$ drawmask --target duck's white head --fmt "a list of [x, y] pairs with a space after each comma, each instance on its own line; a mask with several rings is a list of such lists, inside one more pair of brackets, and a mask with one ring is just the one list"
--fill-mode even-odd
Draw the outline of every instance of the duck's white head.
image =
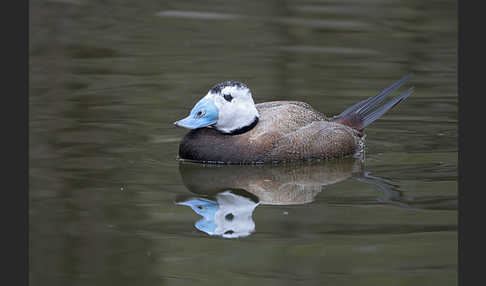
[[250, 129], [258, 122], [259, 115], [254, 103], [250, 90], [245, 84], [234, 81], [225, 81], [212, 87], [206, 95], [200, 100], [195, 105], [187, 117], [174, 123], [177, 126], [190, 129], [194, 129], [212, 126], [222, 133], [231, 134], [238, 134]]

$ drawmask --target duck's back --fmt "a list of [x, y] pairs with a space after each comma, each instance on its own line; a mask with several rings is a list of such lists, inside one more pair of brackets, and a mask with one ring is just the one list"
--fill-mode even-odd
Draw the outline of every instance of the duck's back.
[[330, 158], [343, 156], [355, 153], [359, 145], [360, 136], [359, 132], [350, 127], [334, 122], [329, 121], [326, 116], [305, 103], [296, 101], [274, 101], [257, 104], [256, 107], [260, 115], [257, 125], [247, 132], [236, 135], [225, 135], [212, 128], [203, 128], [190, 131], [182, 140], [179, 151], [179, 158], [189, 160], [207, 162], [236, 163], [258, 163]]

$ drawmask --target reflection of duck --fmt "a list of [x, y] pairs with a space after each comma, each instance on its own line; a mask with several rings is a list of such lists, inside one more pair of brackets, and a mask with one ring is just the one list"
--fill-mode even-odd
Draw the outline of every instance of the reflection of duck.
[[345, 180], [361, 170], [361, 161], [351, 158], [320, 163], [308, 163], [292, 165], [282, 165], [272, 166], [260, 165], [254, 166], [234, 165], [225, 167], [212, 165], [201, 165], [181, 162], [179, 169], [185, 186], [192, 192], [208, 197], [214, 197], [214, 201], [204, 197], [192, 197], [188, 199], [179, 200], [178, 204], [190, 207], [203, 218], [195, 223], [197, 229], [211, 235], [221, 236], [227, 238], [243, 237], [251, 234], [255, 228], [255, 224], [252, 218], [253, 211], [259, 204], [280, 205], [305, 204], [313, 201], [316, 195], [321, 192], [324, 186], [329, 185]]
[[351, 158], [321, 162], [308, 162], [300, 164], [272, 165], [231, 165], [227, 166], [195, 164], [184, 162], [180, 162], [179, 169], [183, 183], [187, 189], [198, 196], [182, 196], [177, 199], [178, 204], [191, 207], [195, 212], [204, 217], [195, 224], [197, 229], [208, 234], [228, 238], [248, 236], [255, 230], [255, 224], [251, 215], [258, 205], [288, 205], [305, 204], [313, 202], [316, 196], [326, 187], [351, 178], [357, 181], [373, 186], [377, 193], [372, 195], [361, 195], [359, 191], [351, 196], [322, 196], [326, 203], [333, 205], [339, 204], [367, 206], [379, 204], [386, 204], [400, 207], [426, 209], [438, 209], [445, 210], [457, 208], [457, 197], [447, 197], [423, 196], [417, 197], [405, 196], [392, 181], [372, 175], [362, 167], [362, 160]]
[[241, 82], [227, 81], [213, 86], [209, 91], [193, 108], [187, 117], [174, 123], [175, 125], [193, 130], [184, 137], [179, 148], [179, 157], [186, 160], [216, 163], [259, 163], [334, 158], [353, 154], [361, 150], [363, 143], [364, 128], [376, 120], [389, 110], [408, 97], [413, 92], [411, 88], [380, 106], [383, 101], [411, 77], [406, 76], [375, 96], [366, 99], [348, 108], [335, 117], [329, 118], [306, 103], [297, 101], [276, 101], [262, 103], [255, 105], [249, 88]]

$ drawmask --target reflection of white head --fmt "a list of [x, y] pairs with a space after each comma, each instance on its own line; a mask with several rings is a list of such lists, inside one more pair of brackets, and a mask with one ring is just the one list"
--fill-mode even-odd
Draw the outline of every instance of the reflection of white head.
[[216, 198], [220, 208], [214, 215], [214, 220], [216, 227], [214, 231], [214, 235], [219, 235], [228, 238], [242, 237], [250, 235], [255, 229], [255, 224], [252, 218], [252, 214], [254, 210], [259, 203], [257, 203], [246, 197], [235, 194], [229, 191], [217, 194]]
[[242, 237], [250, 235], [255, 230], [255, 225], [251, 215], [258, 204], [249, 198], [235, 194], [230, 191], [226, 191], [216, 195], [216, 202], [214, 201], [202, 198], [193, 198], [177, 204], [190, 206], [195, 212], [204, 217], [195, 223], [196, 228], [210, 235], [215, 235], [230, 238]]

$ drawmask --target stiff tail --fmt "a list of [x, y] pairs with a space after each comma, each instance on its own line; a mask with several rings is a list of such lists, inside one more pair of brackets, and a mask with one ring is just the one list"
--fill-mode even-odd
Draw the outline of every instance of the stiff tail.
[[412, 73], [394, 83], [376, 95], [360, 102], [348, 108], [338, 115], [332, 118], [332, 120], [351, 127], [359, 131], [361, 131], [367, 126], [376, 120], [389, 110], [408, 97], [413, 91], [413, 87], [386, 102], [380, 106], [378, 105], [382, 102], [394, 91], [404, 84], [412, 75]]

